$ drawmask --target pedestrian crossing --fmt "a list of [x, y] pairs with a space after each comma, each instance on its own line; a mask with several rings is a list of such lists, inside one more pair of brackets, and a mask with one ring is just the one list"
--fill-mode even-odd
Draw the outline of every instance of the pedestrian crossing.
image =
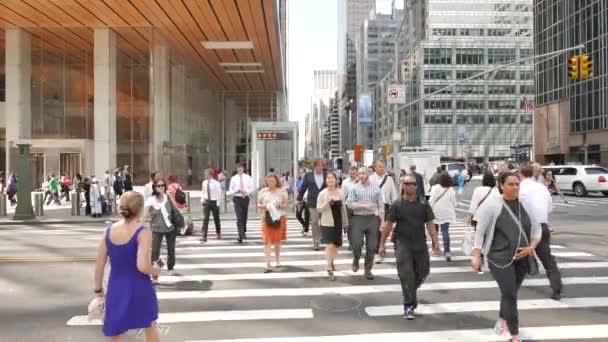
[[[561, 197], [556, 195], [552, 196], [554, 210], [560, 210], [558, 209], [566, 210], [570, 208], [576, 208], [580, 207], [587, 208], [597, 208], [608, 207], [608, 197], [584, 197], [582, 198], [570, 196]], [[463, 215], [467, 214], [471, 201], [463, 199], [458, 201], [456, 210], [459, 214]]]
[[[460, 222], [450, 227], [453, 261], [448, 263], [443, 257], [431, 257], [431, 273], [419, 291], [419, 305], [416, 322], [405, 321], [402, 317], [401, 292], [391, 243], [387, 243], [387, 257], [383, 263], [374, 265], [375, 280], [364, 279], [362, 269], [355, 273], [351, 270], [352, 258], [346, 241], [336, 260], [336, 281], [329, 281], [325, 268], [324, 251], [312, 251], [311, 236], [303, 237], [296, 219], [289, 219], [287, 238], [282, 247], [280, 264], [270, 273], [262, 273], [265, 266], [259, 221], [253, 219], [248, 222], [248, 238], [244, 244], [236, 244], [236, 222], [222, 221], [222, 241], [210, 234], [208, 243], [200, 244], [198, 235], [178, 238], [176, 254], [177, 262], [174, 274], [163, 272], [159, 278], [157, 293], [160, 311], [159, 324], [164, 327], [162, 341], [287, 342], [312, 341], [365, 341], [369, 340], [396, 341], [505, 341], [504, 337], [494, 334], [493, 327], [499, 306], [499, 290], [490, 273], [478, 274], [471, 271], [469, 258], [460, 252], [462, 239], [469, 227]], [[587, 339], [591, 341], [608, 341], [608, 261], [585, 252], [554, 243], [552, 247], [562, 272], [565, 291], [563, 301], [549, 300], [551, 291], [544, 274], [526, 279], [520, 292], [518, 305], [520, 314], [521, 336], [524, 340], [560, 340]], [[75, 312], [66, 322], [73, 329], [97, 329], [101, 322], [88, 320], [84, 303], [84, 312]]]

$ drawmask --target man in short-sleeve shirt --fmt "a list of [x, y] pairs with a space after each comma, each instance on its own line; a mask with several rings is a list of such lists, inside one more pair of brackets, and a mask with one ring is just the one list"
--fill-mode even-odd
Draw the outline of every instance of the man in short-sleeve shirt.
[[393, 203], [390, 209], [382, 234], [380, 245], [380, 252], [383, 256], [386, 252], [385, 242], [397, 223], [393, 238], [398, 275], [401, 283], [404, 308], [404, 317], [409, 320], [414, 319], [414, 311], [417, 306], [417, 290], [422, 284], [430, 271], [430, 258], [426, 242], [425, 227], [431, 237], [434, 252], [439, 253], [437, 234], [433, 224], [434, 215], [428, 203], [419, 201], [416, 191], [417, 184], [414, 175], [406, 175], [403, 184], [405, 194], [403, 198]]

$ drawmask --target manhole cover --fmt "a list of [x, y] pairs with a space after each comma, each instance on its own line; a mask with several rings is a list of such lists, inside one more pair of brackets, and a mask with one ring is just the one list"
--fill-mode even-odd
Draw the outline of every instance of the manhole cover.
[[353, 297], [342, 295], [337, 294], [335, 295], [329, 295], [321, 296], [311, 300], [311, 306], [316, 309], [321, 311], [332, 312], [346, 312], [356, 310], [358, 310], [362, 303], [360, 299]]

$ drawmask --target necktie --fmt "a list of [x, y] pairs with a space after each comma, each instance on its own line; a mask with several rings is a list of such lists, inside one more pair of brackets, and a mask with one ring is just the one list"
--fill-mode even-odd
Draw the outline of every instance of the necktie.
[[207, 184], [207, 200], [210, 201], [211, 201], [211, 195], [210, 186], [210, 182], [208, 179]]

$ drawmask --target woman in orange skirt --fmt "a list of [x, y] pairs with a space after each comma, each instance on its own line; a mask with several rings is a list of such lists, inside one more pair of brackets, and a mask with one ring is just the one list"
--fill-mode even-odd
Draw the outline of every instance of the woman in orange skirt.
[[280, 260], [280, 256], [281, 242], [286, 240], [286, 224], [285, 209], [288, 204], [288, 196], [287, 191], [280, 187], [280, 181], [275, 173], [266, 176], [266, 187], [259, 192], [258, 199], [257, 208], [263, 210], [261, 225], [264, 244], [264, 251], [266, 263], [264, 273], [272, 272], [271, 257], [272, 246], [274, 246], [275, 266], [277, 268], [281, 267]]

